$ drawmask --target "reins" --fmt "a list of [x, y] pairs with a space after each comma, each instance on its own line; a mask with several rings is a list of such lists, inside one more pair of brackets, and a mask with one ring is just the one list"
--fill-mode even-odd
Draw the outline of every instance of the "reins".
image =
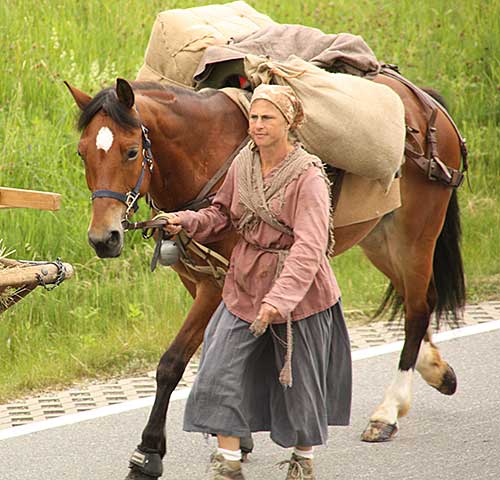
[[[222, 288], [225, 274], [229, 266], [229, 261], [224, 257], [213, 250], [201, 244], [190, 237], [182, 230], [176, 237], [176, 243], [181, 252], [180, 260], [188, 271], [211, 275]], [[155, 231], [159, 232], [156, 240], [156, 244], [151, 264], [152, 271], [156, 268], [160, 253], [162, 240], [172, 238], [163, 229], [168, 223], [165, 212], [157, 208], [151, 200], [149, 205], [160, 213], [152, 219], [139, 222], [129, 222], [129, 213], [131, 209], [137, 210], [137, 201], [139, 197], [139, 190], [144, 176], [145, 164], [143, 160], [143, 168], [138, 183], [134, 189], [137, 191], [133, 203], [127, 206], [127, 211], [122, 223], [124, 231], [135, 230], [143, 230], [142, 234], [145, 239], [152, 237]], [[203, 187], [196, 198], [175, 209], [176, 211], [185, 210], [198, 210], [211, 204], [215, 193], [209, 194], [214, 186], [224, 177], [236, 156], [249, 141], [249, 137], [247, 135]], [[143, 144], [147, 145], [148, 152], [144, 156], [152, 161], [151, 143], [147, 135], [147, 129], [141, 124], [143, 135]], [[123, 197], [128, 197], [133, 191], [126, 195], [104, 190], [102, 196], [106, 196], [123, 201]], [[188, 252], [192, 253], [207, 264], [206, 266], [197, 265]], [[222, 267], [214, 265], [213, 260], [217, 261]], [[119, 199], [116, 195], [122, 195]], [[152, 172], [152, 162], [150, 170]]]

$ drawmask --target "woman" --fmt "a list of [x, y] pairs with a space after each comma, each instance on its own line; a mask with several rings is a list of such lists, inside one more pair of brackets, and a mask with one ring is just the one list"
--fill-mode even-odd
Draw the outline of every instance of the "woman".
[[349, 421], [351, 397], [351, 363], [349, 341], [341, 309], [339, 289], [327, 258], [333, 247], [330, 208], [330, 188], [320, 160], [303, 149], [291, 135], [304, 116], [302, 107], [291, 88], [273, 85], [260, 85], [253, 93], [249, 118], [249, 133], [252, 140], [237, 156], [211, 206], [198, 212], [185, 211], [168, 215], [168, 232], [176, 234], [183, 228], [199, 242], [216, 241], [233, 227], [242, 235], [233, 251], [223, 291], [223, 299], [206, 330], [200, 368], [186, 405], [184, 430], [218, 435], [218, 450], [211, 458], [210, 480], [242, 479], [240, 439], [255, 431], [270, 431], [271, 439], [281, 447], [295, 447], [289, 463], [287, 479], [313, 479], [313, 446], [326, 443], [329, 425], [347, 425]]

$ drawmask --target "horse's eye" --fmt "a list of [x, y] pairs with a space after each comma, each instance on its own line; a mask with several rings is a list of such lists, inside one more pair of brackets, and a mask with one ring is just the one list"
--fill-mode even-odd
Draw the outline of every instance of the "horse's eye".
[[138, 150], [137, 148], [133, 148], [129, 150], [128, 149], [127, 156], [128, 160], [134, 160], [137, 158], [138, 154]]

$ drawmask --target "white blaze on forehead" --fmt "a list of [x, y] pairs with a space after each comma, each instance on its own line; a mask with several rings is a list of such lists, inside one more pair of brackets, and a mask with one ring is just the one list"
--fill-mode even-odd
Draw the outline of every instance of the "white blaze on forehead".
[[97, 149], [102, 149], [107, 153], [111, 147], [114, 139], [112, 131], [107, 127], [102, 127], [99, 131], [96, 140], [96, 145]]

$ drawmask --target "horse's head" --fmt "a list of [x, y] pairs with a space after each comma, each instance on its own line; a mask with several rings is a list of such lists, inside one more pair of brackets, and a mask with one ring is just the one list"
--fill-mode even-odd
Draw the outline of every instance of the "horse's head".
[[79, 120], [79, 127], [82, 133], [78, 147], [78, 153], [84, 161], [87, 184], [92, 193], [92, 216], [88, 231], [88, 239], [98, 256], [103, 258], [120, 256], [123, 245], [123, 231], [122, 222], [135, 209], [139, 196], [146, 192], [149, 184], [152, 161], [150, 147], [146, 132], [140, 121], [136, 107], [134, 94], [131, 86], [126, 80], [117, 79], [116, 87], [103, 90], [93, 98], [65, 82], [81, 112]]

